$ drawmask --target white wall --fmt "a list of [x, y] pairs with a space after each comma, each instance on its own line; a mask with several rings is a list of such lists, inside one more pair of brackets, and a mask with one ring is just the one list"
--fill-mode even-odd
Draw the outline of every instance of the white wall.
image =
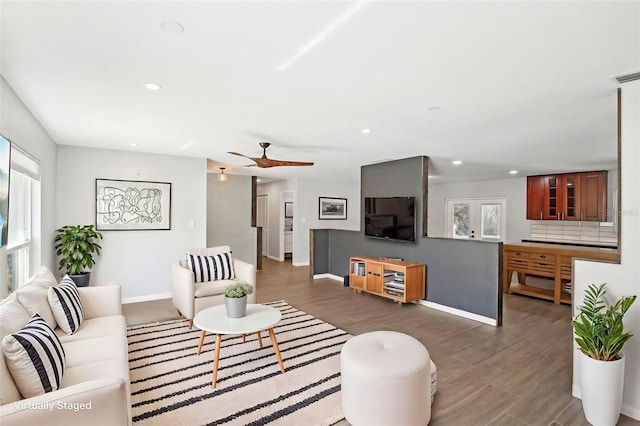
[[209, 173], [207, 177], [207, 231], [206, 246], [211, 247], [221, 245], [229, 245], [235, 258], [256, 265], [256, 228], [251, 227], [252, 181], [251, 176], [239, 176], [229, 175], [226, 182], [218, 182], [216, 173]]
[[[4, 78], [0, 76], [0, 133], [38, 160], [40, 164], [41, 180], [41, 219], [33, 226], [40, 229], [41, 240], [34, 242], [35, 250], [30, 254], [33, 260], [31, 274], [42, 264], [55, 271], [56, 262], [53, 245], [55, 226], [56, 160], [57, 145], [22, 101], [7, 83]], [[6, 247], [0, 249], [0, 288], [6, 289]]]
[[171, 182], [171, 230], [155, 231], [103, 231], [102, 252], [92, 272], [92, 284], [103, 283], [116, 283], [122, 286], [123, 300], [128, 301], [138, 301], [170, 296], [170, 264], [183, 257], [185, 249], [192, 247], [204, 247], [206, 243], [206, 159], [200, 159], [122, 151], [75, 147], [59, 145], [58, 149], [57, 198], [56, 208], [48, 211], [56, 214], [56, 228], [68, 224], [95, 224], [95, 178], [103, 178], [146, 181]]
[[[293, 265], [308, 265], [310, 261], [309, 256], [309, 229], [331, 229], [359, 231], [361, 219], [361, 198], [360, 183], [351, 183], [322, 180], [299, 180], [296, 203], [294, 209], [294, 229], [299, 230], [294, 233]], [[347, 198], [347, 220], [319, 220], [319, 197]]]
[[[330, 229], [353, 230], [358, 231], [360, 227], [361, 206], [360, 183], [350, 183], [322, 180], [311, 180], [293, 179], [285, 181], [280, 181], [258, 185], [258, 195], [269, 195], [269, 231], [268, 254], [270, 258], [281, 260], [281, 253], [283, 221], [283, 205], [285, 201], [294, 201], [293, 243], [292, 265], [297, 266], [309, 265], [309, 229]], [[319, 197], [347, 198], [347, 220], [318, 220], [319, 202]], [[293, 200], [289, 197], [293, 193]]]
[[[622, 93], [622, 136], [620, 177], [621, 181], [621, 206], [620, 210], [621, 234], [621, 264], [612, 264], [574, 260], [574, 316], [577, 311], [576, 307], [582, 305], [586, 288], [591, 284], [607, 283], [607, 295], [610, 300], [616, 300], [621, 296], [640, 295], [640, 219], [640, 204], [638, 196], [640, 192], [640, 171], [638, 167], [640, 152], [638, 144], [640, 137], [640, 81], [624, 86]], [[624, 347], [626, 370], [622, 413], [640, 421], [640, 301], [637, 300], [625, 316], [625, 330], [635, 335]], [[573, 395], [577, 397], [581, 396], [581, 383], [579, 373], [580, 356], [574, 341], [573, 386]]]
[[524, 238], [528, 238], [530, 234], [530, 228], [526, 216], [526, 177], [508, 179], [440, 184], [429, 181], [428, 185], [428, 228], [427, 232], [429, 237], [445, 237], [446, 210], [445, 200], [453, 198], [483, 198], [500, 197], [506, 199], [506, 238], [504, 242], [510, 243], [519, 242]]

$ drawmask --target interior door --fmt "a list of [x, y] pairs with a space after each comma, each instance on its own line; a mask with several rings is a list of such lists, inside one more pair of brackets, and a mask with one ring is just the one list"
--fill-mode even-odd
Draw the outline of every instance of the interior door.
[[446, 217], [446, 235], [451, 238], [464, 239], [478, 239], [488, 241], [504, 241], [506, 237], [506, 199], [498, 198], [500, 199], [447, 199]]
[[261, 227], [262, 231], [262, 255], [267, 257], [268, 253], [269, 220], [269, 203], [268, 194], [260, 195], [255, 198], [257, 203], [256, 208], [256, 226]]

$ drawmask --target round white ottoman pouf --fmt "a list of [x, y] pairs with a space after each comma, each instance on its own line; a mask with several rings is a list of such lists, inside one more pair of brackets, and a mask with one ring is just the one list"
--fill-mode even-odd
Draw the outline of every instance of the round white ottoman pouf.
[[427, 349], [416, 339], [403, 333], [388, 331], [376, 331], [355, 336], [346, 342], [341, 351], [341, 397], [343, 413], [348, 422], [355, 426], [391, 425], [395, 426], [416, 425], [427, 425], [431, 417], [430, 386], [431, 361]]

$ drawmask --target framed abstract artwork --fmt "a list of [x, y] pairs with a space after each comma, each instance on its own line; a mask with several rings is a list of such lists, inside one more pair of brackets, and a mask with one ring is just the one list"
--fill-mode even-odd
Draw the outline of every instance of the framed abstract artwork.
[[139, 181], [104, 179], [96, 179], [96, 229], [101, 231], [116, 230], [171, 230], [171, 183], [163, 182]]
[[347, 199], [343, 198], [319, 197], [319, 220], [331, 220], [340, 219], [342, 220], [347, 219]]

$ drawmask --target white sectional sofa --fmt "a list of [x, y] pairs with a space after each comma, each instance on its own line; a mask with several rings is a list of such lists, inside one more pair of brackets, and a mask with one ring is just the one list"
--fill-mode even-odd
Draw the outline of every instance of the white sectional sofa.
[[21, 329], [36, 311], [47, 323], [54, 322], [54, 330], [61, 342], [65, 353], [66, 365], [59, 389], [36, 397], [23, 398], [7, 366], [4, 353], [0, 362], [0, 422], [1, 426], [24, 425], [73, 425], [111, 426], [131, 424], [130, 384], [129, 376], [126, 325], [122, 310], [120, 285], [81, 287], [78, 290], [84, 311], [84, 319], [79, 329], [73, 335], [68, 335], [55, 325], [55, 319], [49, 306], [47, 295], [49, 287], [57, 285], [55, 277], [46, 267], [42, 268], [23, 286], [0, 303], [0, 339]]

